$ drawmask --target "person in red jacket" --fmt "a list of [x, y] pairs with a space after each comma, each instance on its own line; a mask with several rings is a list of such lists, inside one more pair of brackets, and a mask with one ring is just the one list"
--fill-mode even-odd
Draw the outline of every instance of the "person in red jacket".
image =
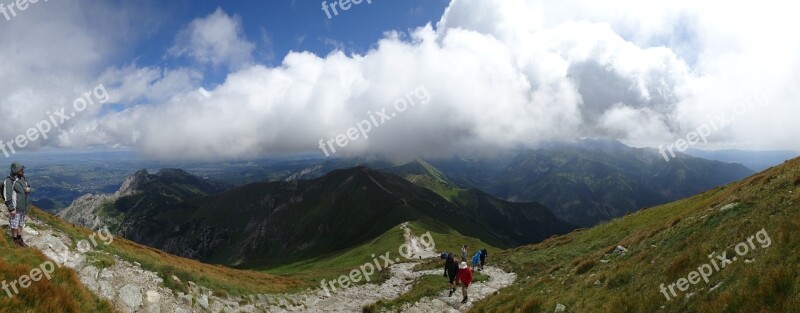
[[456, 276], [456, 280], [457, 284], [459, 283], [463, 284], [462, 291], [464, 297], [461, 303], [466, 304], [468, 301], [468, 288], [472, 281], [473, 275], [472, 270], [468, 266], [466, 262], [461, 262], [459, 268], [458, 273]]

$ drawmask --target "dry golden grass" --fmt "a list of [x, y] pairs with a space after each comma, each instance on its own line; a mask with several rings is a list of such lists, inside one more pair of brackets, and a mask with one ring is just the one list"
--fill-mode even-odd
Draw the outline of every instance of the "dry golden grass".
[[[99, 298], [93, 294], [81, 284], [75, 272], [71, 269], [61, 268], [54, 271], [51, 275], [52, 279], [43, 278], [37, 282], [32, 282], [28, 288], [22, 289], [17, 285], [19, 293], [10, 298], [4, 290], [0, 290], [0, 312], [114, 312], [113, 306], [106, 301]], [[35, 248], [21, 248], [11, 244], [3, 233], [0, 237], [0, 281], [10, 282], [18, 279], [24, 275], [29, 275], [32, 269], [49, 260]]]
[[575, 268], [575, 273], [578, 274], [582, 274], [587, 272], [592, 269], [595, 265], [596, 264], [594, 259], [588, 259], [581, 261]]

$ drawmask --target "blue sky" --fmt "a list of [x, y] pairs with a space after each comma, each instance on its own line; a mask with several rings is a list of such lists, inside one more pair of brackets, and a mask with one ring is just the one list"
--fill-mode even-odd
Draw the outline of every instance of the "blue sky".
[[[278, 66], [289, 51], [308, 51], [323, 56], [338, 48], [350, 53], [365, 53], [388, 31], [395, 30], [406, 32], [431, 22], [435, 27], [448, 4], [449, 0], [374, 0], [370, 5], [365, 1], [358, 5], [354, 5], [347, 11], [339, 11], [339, 15], [329, 19], [323, 10], [321, 1], [219, 1], [203, 0], [197, 1], [179, 0], [175, 1], [163, 1], [141, 5], [148, 10], [157, 25], [150, 36], [142, 38], [129, 57], [137, 60], [140, 65], [159, 65], [173, 67], [190, 65], [187, 60], [165, 56], [165, 52], [173, 45], [177, 33], [193, 20], [207, 16], [219, 8], [229, 15], [240, 16], [246, 39], [256, 44], [255, 58], [258, 63], [269, 66]], [[206, 73], [204, 84], [218, 84], [227, 76], [227, 71], [210, 68]]]

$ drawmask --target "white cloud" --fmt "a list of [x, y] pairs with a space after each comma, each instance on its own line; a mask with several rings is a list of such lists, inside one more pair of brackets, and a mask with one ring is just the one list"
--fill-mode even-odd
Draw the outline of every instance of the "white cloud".
[[175, 45], [168, 52], [174, 56], [186, 56], [201, 64], [209, 64], [215, 66], [224, 65], [233, 68], [240, 68], [252, 62], [255, 45], [246, 39], [242, 27], [240, 17], [226, 14], [222, 9], [218, 8], [215, 12], [208, 16], [194, 20], [178, 34]]
[[[253, 63], [254, 45], [245, 39], [239, 18], [218, 10], [209, 16], [195, 20], [180, 33], [171, 53], [195, 59], [201, 69], [165, 69], [130, 65], [105, 68], [101, 79], [109, 82], [111, 96], [127, 105], [125, 110], [104, 115], [93, 113], [72, 124], [70, 140], [59, 144], [78, 147], [97, 144], [134, 146], [147, 155], [160, 158], [249, 157], [318, 150], [318, 140], [332, 138], [421, 85], [429, 91], [431, 103], [413, 107], [370, 133], [370, 139], [353, 142], [336, 155], [373, 153], [404, 157], [444, 155], [456, 151], [486, 151], [580, 137], [611, 136], [633, 144], [659, 145], [684, 136], [718, 113], [733, 112], [735, 105], [762, 94], [770, 100], [768, 108], [739, 117], [734, 123], [710, 136], [715, 146], [746, 144], [748, 148], [800, 149], [795, 137], [800, 125], [792, 120], [800, 116], [799, 95], [794, 83], [800, 79], [800, 41], [790, 32], [800, 24], [787, 10], [770, 9], [770, 4], [730, 4], [723, 10], [710, 4], [693, 2], [592, 1], [454, 0], [436, 27], [422, 27], [405, 35], [391, 31], [368, 53], [347, 55], [339, 50], [324, 57], [298, 51], [286, 55], [279, 67], [269, 67]], [[20, 102], [51, 102], [53, 98], [21, 85], [0, 84], [7, 92], [0, 111], [23, 116], [29, 114]], [[79, 81], [92, 81], [88, 74], [96, 64], [84, 60], [83, 54], [105, 49], [78, 50], [57, 77], [73, 77]], [[204, 65], [231, 67], [225, 83], [201, 90], [200, 82]], [[16, 75], [37, 77], [23, 66], [12, 67]], [[2, 135], [10, 136], [15, 126], [1, 125]], [[0, 79], [9, 82], [11, 76], [0, 73]]]

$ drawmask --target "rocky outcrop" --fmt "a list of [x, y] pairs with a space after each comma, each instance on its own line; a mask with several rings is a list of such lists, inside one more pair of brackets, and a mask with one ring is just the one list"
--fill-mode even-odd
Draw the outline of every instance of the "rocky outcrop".
[[138, 171], [124, 181], [119, 190], [113, 194], [88, 194], [80, 197], [74, 201], [70, 206], [58, 213], [58, 217], [70, 223], [94, 230], [114, 223], [111, 218], [100, 215], [98, 210], [105, 205], [110, 205], [120, 198], [125, 196], [132, 195], [140, 191], [143, 186], [152, 180], [151, 176], [147, 170], [143, 169]]
[[[223, 191], [227, 186], [196, 177], [181, 169], [163, 169], [155, 174], [150, 174], [146, 169], [142, 169], [125, 179], [118, 191], [112, 194], [88, 194], [77, 199], [68, 207], [59, 213], [59, 217], [71, 223], [95, 230], [105, 226], [121, 227], [121, 223], [124, 218], [121, 213], [139, 209], [140, 201], [118, 203], [126, 198], [148, 190], [155, 190], [154, 197], [163, 195], [173, 201], [179, 201], [190, 197], [209, 194]], [[153, 203], [144, 201], [143, 208], [152, 208], [156, 205], [166, 204], [156, 199]], [[108, 206], [109, 210], [102, 210], [103, 206]]]
[[105, 217], [98, 216], [98, 210], [104, 205], [112, 203], [118, 199], [117, 195], [99, 194], [87, 194], [75, 200], [70, 206], [58, 213], [58, 217], [73, 224], [82, 226], [89, 229], [96, 230], [106, 225], [110, 224], [111, 221]]
[[114, 194], [117, 198], [126, 196], [134, 194], [140, 191], [144, 186], [144, 185], [153, 180], [153, 178], [146, 169], [143, 169], [138, 171], [124, 181], [119, 190]]

